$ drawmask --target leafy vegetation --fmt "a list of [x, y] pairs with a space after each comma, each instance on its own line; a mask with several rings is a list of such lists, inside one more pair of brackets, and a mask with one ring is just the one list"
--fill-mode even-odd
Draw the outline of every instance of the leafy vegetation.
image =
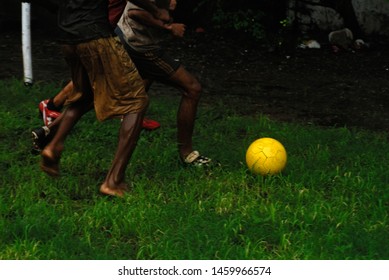
[[[276, 122], [263, 115], [241, 116], [226, 106], [223, 102], [213, 107], [202, 105], [199, 111], [194, 142], [199, 150], [221, 163], [209, 169], [184, 168], [179, 161], [175, 144], [175, 115], [179, 100], [177, 96], [152, 96], [148, 116], [161, 122], [161, 129], [150, 132], [143, 132], [127, 173], [127, 179], [133, 183], [131, 193], [123, 199], [100, 196], [98, 189], [110, 164], [116, 144], [119, 121], [115, 120], [99, 123], [92, 112], [87, 114], [68, 138], [61, 163], [62, 176], [54, 181], [39, 170], [39, 157], [30, 153], [30, 129], [41, 125], [41, 121], [37, 116], [37, 103], [59, 89], [56, 85], [39, 83], [28, 89], [19, 80], [2, 80], [0, 84], [1, 101], [0, 108], [0, 249], [0, 259], [389, 259], [389, 203], [389, 177], [386, 164], [389, 160], [389, 146], [387, 135], [361, 130], [342, 128], [324, 128]], [[259, 137], [272, 137], [282, 141], [288, 153], [288, 163], [284, 174], [266, 178], [249, 174], [244, 162], [245, 152], [249, 144]]]
[[[241, 6], [237, 7], [229, 1], [219, 1], [221, 0], [214, 1], [202, 0], [197, 5], [195, 11], [201, 10], [204, 6], [208, 6], [208, 10], [212, 11], [209, 15], [213, 28], [224, 32], [236, 34], [242, 33], [246, 35], [246, 37], [259, 41], [265, 39], [266, 36], [263, 24], [264, 11], [255, 8], [255, 5]], [[200, 14], [197, 16], [205, 16]]]
[[242, 32], [256, 40], [261, 40], [265, 38], [265, 33], [264, 28], [261, 22], [262, 16], [263, 18], [263, 13], [259, 11], [255, 11], [250, 9], [246, 10], [230, 11], [225, 11], [219, 7], [213, 16], [214, 27], [218, 29], [227, 30], [238, 32]]

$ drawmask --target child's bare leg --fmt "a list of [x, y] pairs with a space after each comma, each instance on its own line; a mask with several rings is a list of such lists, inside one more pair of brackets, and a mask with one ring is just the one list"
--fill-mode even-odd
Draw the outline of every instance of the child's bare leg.
[[77, 102], [77, 103], [70, 105], [62, 114], [61, 118], [59, 122], [59, 126], [57, 131], [51, 142], [44, 148], [41, 154], [42, 159], [41, 162], [41, 169], [49, 175], [54, 177], [59, 176], [59, 163], [61, 154], [64, 146], [64, 142], [66, 138], [70, 131], [82, 116], [84, 114], [92, 108], [93, 104], [89, 103], [81, 102]]
[[180, 104], [177, 115], [177, 136], [178, 146], [179, 152], [181, 159], [184, 159], [187, 155], [193, 151], [192, 142], [192, 138], [194, 129], [196, 114], [201, 92], [201, 86], [195, 77], [187, 71], [184, 67], [180, 66], [171, 78], [171, 80], [176, 86], [184, 91], [181, 99]]
[[53, 97], [52, 101], [53, 103], [56, 107], [60, 107], [63, 106], [66, 100], [71, 94], [73, 91], [73, 83], [74, 82], [70, 81], [65, 86], [57, 95]]
[[100, 188], [100, 192], [107, 195], [119, 196], [123, 196], [126, 191], [128, 191], [128, 186], [124, 183], [125, 171], [134, 150], [138, 141], [142, 126], [141, 126], [144, 114], [144, 112], [139, 113], [134, 113], [126, 114], [123, 118], [119, 132], [119, 137], [118, 144], [115, 156], [110, 169], [107, 175], [105, 180]]

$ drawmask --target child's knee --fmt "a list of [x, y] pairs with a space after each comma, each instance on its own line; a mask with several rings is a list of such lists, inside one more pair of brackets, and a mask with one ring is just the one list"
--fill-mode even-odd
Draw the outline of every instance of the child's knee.
[[195, 99], [199, 99], [202, 91], [202, 87], [200, 83], [197, 81], [195, 81], [191, 83], [187, 90], [187, 95], [191, 98]]

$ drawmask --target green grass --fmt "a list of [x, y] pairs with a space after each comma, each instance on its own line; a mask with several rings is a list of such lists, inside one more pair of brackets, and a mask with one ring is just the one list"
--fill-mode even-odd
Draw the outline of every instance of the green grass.
[[[30, 153], [30, 129], [41, 125], [37, 110], [39, 101], [52, 95], [59, 89], [58, 85], [39, 83], [28, 89], [19, 80], [2, 80], [0, 84], [0, 223], [0, 259], [231, 259], [389, 259], [389, 171], [389, 145], [386, 134], [346, 128], [324, 128], [277, 122], [260, 115], [240, 116], [221, 101], [213, 106], [200, 105], [194, 141], [197, 148], [222, 164], [206, 170], [181, 167], [175, 143], [175, 116], [180, 96], [152, 96], [148, 116], [161, 122], [162, 128], [152, 132], [143, 132], [127, 172], [127, 180], [133, 183], [132, 193], [123, 199], [102, 197], [98, 190], [113, 157], [120, 122], [116, 120], [99, 123], [92, 112], [88, 113], [75, 128], [67, 140], [61, 163], [62, 176], [54, 181], [39, 170], [39, 157]], [[283, 143], [288, 153], [288, 164], [283, 174], [266, 178], [250, 174], [245, 165], [245, 152], [250, 143], [259, 137], [273, 137]]]

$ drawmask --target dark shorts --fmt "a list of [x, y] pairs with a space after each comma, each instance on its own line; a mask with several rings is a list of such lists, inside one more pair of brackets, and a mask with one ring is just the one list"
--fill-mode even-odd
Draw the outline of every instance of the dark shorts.
[[165, 50], [161, 48], [154, 50], [144, 52], [140, 52], [133, 49], [125, 42], [123, 38], [119, 28], [115, 30], [129, 55], [134, 63], [140, 74], [143, 79], [147, 79], [161, 81], [165, 81], [169, 79], [177, 70], [181, 64], [179, 61], [175, 60], [167, 54]]

